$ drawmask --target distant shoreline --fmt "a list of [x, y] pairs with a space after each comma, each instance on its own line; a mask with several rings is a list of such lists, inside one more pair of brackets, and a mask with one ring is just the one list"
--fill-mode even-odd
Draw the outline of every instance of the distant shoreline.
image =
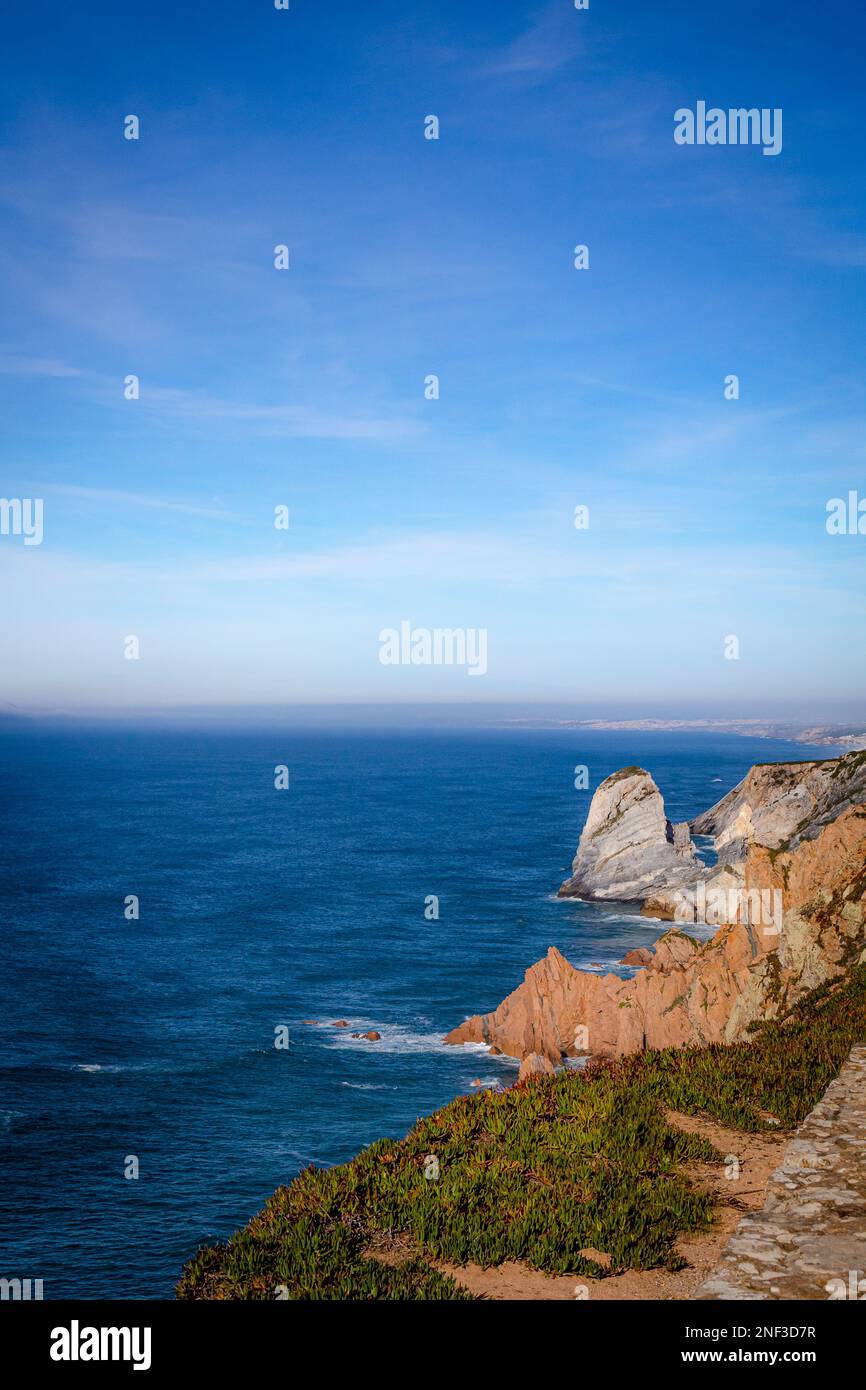
[[820, 746], [844, 747], [853, 751], [866, 748], [866, 726], [859, 724], [809, 725], [748, 719], [737, 720], [699, 719], [694, 720], [649, 718], [630, 720], [545, 720], [515, 719], [500, 727], [547, 729], [572, 729], [620, 732], [665, 732], [726, 733]]
[[328, 704], [140, 707], [89, 709], [59, 708], [26, 709], [0, 704], [0, 730], [16, 727], [173, 729], [227, 731], [272, 730], [403, 733], [508, 731], [648, 732], [725, 734], [856, 751], [866, 748], [866, 719], [822, 723], [792, 718], [770, 718], [574, 717], [548, 705], [540, 705], [537, 712], [527, 713], [526, 703], [404, 703], [388, 704]]

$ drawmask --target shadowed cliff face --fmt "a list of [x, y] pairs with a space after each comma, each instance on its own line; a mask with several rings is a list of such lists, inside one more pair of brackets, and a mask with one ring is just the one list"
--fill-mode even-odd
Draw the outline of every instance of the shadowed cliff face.
[[[798, 799], [789, 769], [803, 767], [810, 811], [799, 819], [794, 848], [755, 843], [753, 832], [739, 840], [745, 858], [720, 870], [704, 871], [681, 887], [654, 890], [669, 904], [714, 902], [724, 921], [710, 941], [701, 942], [676, 929], [658, 939], [651, 962], [628, 980], [576, 971], [555, 948], [527, 971], [524, 982], [491, 1014], [473, 1017], [447, 1035], [447, 1043], [486, 1042], [517, 1058], [537, 1053], [553, 1062], [584, 1053], [619, 1055], [641, 1049], [738, 1041], [753, 1021], [782, 1013], [804, 992], [833, 977], [854, 960], [866, 958], [866, 803], [849, 804], [863, 764], [851, 765], [860, 754], [820, 764], [783, 765], [785, 783], [773, 780], [769, 769], [753, 769], [736, 790], [695, 823], [742, 827], [746, 807], [750, 824], [790, 825]], [[605, 874], [618, 856], [606, 854], [605, 836], [621, 846], [621, 829], [643, 792], [649, 801], [648, 774], [630, 769], [619, 783], [610, 778], [596, 792], [605, 794], [595, 818], [592, 807], [577, 859], [577, 878]], [[640, 870], [631, 845], [622, 847], [631, 884]], [[602, 830], [599, 843], [580, 858], [591, 823]], [[658, 808], [652, 810], [651, 859], [658, 848]], [[619, 819], [609, 813], [617, 801], [625, 806]], [[744, 788], [755, 793], [755, 806], [745, 799]], [[651, 824], [643, 811], [633, 824]]]

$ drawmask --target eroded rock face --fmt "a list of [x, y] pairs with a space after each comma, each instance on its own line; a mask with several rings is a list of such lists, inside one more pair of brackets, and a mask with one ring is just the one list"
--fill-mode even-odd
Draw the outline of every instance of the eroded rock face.
[[643, 769], [632, 767], [619, 771], [600, 784], [593, 797], [572, 868], [572, 876], [559, 888], [559, 895], [588, 899], [643, 900], [655, 887], [668, 889], [695, 882], [706, 873], [696, 855], [687, 823], [673, 826], [666, 816], [662, 796], [651, 775]]
[[[506, 998], [492, 1014], [474, 1016], [447, 1035], [445, 1041], [450, 1043], [481, 1042], [493, 1045], [508, 1055], [520, 1058], [539, 1053], [558, 1065], [563, 1054], [573, 1055], [577, 1050], [575, 1043], [577, 1021], [584, 1016], [602, 977], [574, 969], [555, 947], [550, 947], [546, 957], [527, 970], [522, 985]], [[617, 977], [605, 977], [620, 983]]]
[[[799, 995], [841, 972], [850, 962], [866, 954], [866, 805], [852, 806], [793, 851], [780, 852], [755, 844], [749, 850], [741, 875], [745, 893], [736, 919], [720, 927], [711, 940], [702, 942], [677, 929], [666, 933], [656, 942], [653, 959], [630, 980], [578, 971], [554, 948], [526, 972], [524, 982], [490, 1014], [474, 1016], [447, 1035], [446, 1043], [485, 1042], [516, 1058], [538, 1052], [557, 1065], [563, 1055], [586, 1053], [618, 1055], [646, 1048], [732, 1042], [744, 1037], [750, 1023], [785, 1011]], [[781, 894], [782, 916], [755, 920], [751, 907], [764, 893]]]
[[866, 752], [856, 750], [840, 758], [808, 762], [760, 764], [753, 767], [742, 781], [714, 806], [691, 822], [692, 833], [713, 835], [720, 859], [728, 861], [745, 854], [730, 851], [732, 847], [761, 843], [771, 849], [793, 849], [804, 840], [814, 839], [825, 827], [851, 806], [866, 801]]

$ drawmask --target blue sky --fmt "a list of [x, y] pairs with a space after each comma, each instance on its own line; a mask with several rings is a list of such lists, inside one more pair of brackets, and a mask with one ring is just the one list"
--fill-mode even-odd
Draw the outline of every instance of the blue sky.
[[[292, 1], [287, 13], [256, 2], [70, 6], [52, 1], [4, 17], [0, 216], [2, 496], [45, 498], [43, 544], [0, 535], [4, 619], [0, 641], [0, 701], [22, 708], [333, 701], [549, 700], [748, 715], [802, 709], [820, 718], [864, 708], [864, 536], [828, 536], [826, 501], [865, 488], [863, 13], [849, 2], [679, 6], [626, 0], [544, 4]], [[475, 681], [461, 668], [381, 666], [378, 633], [407, 619], [417, 626], [488, 629], [489, 672]], [[676, 146], [673, 111], [703, 99], [711, 105], [782, 108], [784, 149]], [[590, 246], [590, 270], [572, 268], [576, 243]], [[140, 637], [141, 660], [123, 660], [125, 635]], [[277, 243], [290, 246], [290, 270], [273, 269]], [[141, 377], [141, 399], [123, 399], [127, 374]], [[740, 376], [740, 400], [724, 400], [726, 374]], [[141, 120], [139, 141], [122, 138], [128, 113]], [[440, 400], [424, 400], [427, 374], [440, 376]], [[424, 140], [426, 115], [440, 117], [440, 140]], [[573, 528], [575, 505], [590, 507], [589, 530]], [[276, 505], [290, 507], [289, 531], [274, 530]], [[740, 660], [724, 659], [727, 635], [739, 636]]]

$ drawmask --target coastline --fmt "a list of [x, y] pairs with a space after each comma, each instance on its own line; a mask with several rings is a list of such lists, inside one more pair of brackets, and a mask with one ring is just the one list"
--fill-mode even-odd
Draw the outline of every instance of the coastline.
[[[762, 1208], [781, 1149], [859, 1044], [866, 1042], [866, 953], [863, 949], [866, 753], [852, 750], [836, 759], [753, 765], [741, 782], [693, 821], [671, 825], [653, 776], [634, 764], [612, 773], [597, 786], [563, 892], [620, 901], [623, 894], [666, 912], [674, 899], [705, 905], [708, 879], [740, 885], [725, 893], [721, 923], [708, 942], [675, 927], [657, 939], [654, 950], [631, 951], [641, 966], [631, 980], [579, 971], [553, 946], [492, 1014], [473, 1016], [446, 1035], [447, 1044], [486, 1045], [521, 1062], [516, 1084], [463, 1096], [418, 1122], [401, 1141], [379, 1140], [340, 1168], [304, 1171], [226, 1244], [202, 1249], [185, 1268], [176, 1292], [179, 1299], [393, 1299], [538, 1298], [581, 1298], [692, 1298], [721, 1260], [725, 1243], [744, 1213]], [[696, 854], [690, 832], [707, 832], [716, 854], [709, 865]], [[777, 878], [778, 916], [753, 916]], [[693, 911], [695, 926], [711, 919]]]
[[818, 725], [796, 721], [751, 719], [690, 719], [643, 718], [620, 720], [594, 719], [534, 719], [527, 718], [509, 720], [500, 727], [512, 729], [555, 730], [627, 732], [655, 732], [728, 734], [794, 743], [806, 746], [836, 748], [842, 753], [866, 749], [866, 724], [858, 722]]
[[743, 1210], [763, 1205], [764, 1187], [780, 1150], [837, 1075], [854, 1045], [866, 1041], [866, 966], [861, 964], [802, 999], [786, 1017], [757, 1026], [753, 1042], [643, 1054], [517, 1084], [508, 1090], [460, 1098], [417, 1124], [402, 1141], [380, 1140], [336, 1170], [308, 1169], [271, 1198], [261, 1212], [226, 1244], [201, 1250], [185, 1267], [176, 1293], [179, 1299], [559, 1298], [570, 1281], [573, 1297], [689, 1298], [709, 1272]]

